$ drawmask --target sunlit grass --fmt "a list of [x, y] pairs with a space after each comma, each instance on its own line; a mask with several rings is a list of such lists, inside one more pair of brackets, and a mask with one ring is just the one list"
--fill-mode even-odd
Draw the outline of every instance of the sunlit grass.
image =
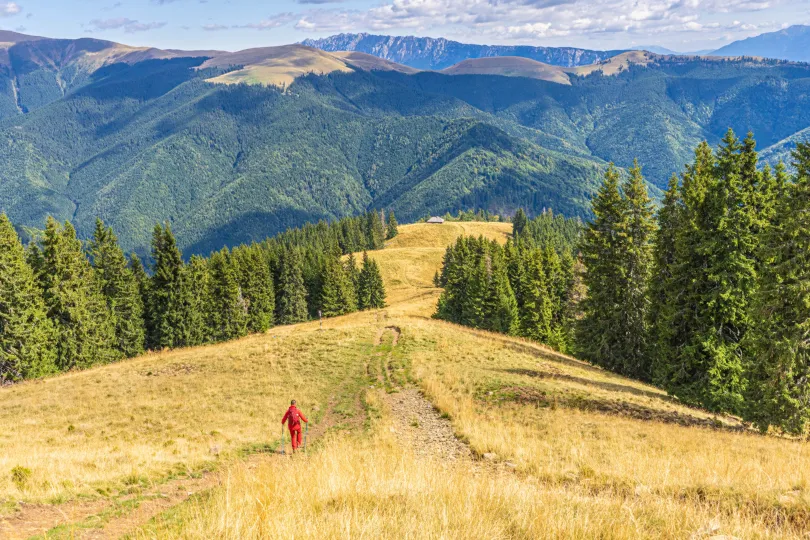
[[[719, 417], [682, 405], [658, 389], [600, 370], [531, 342], [465, 328], [430, 319], [439, 293], [431, 281], [444, 252], [440, 242], [450, 242], [467, 227], [505, 239], [503, 224], [406, 225], [392, 247], [370, 254], [379, 261], [389, 292], [388, 309], [283, 328], [228, 344], [158, 354], [89, 371], [0, 390], [0, 499], [51, 502], [100, 490], [126, 489], [129, 482], [158, 482], [174, 470], [221, 466], [223, 485], [170, 511], [135, 535], [147, 538], [585, 538], [706, 538], [720, 534], [743, 538], [799, 536], [810, 529], [810, 461], [805, 443], [750, 433], [734, 418]], [[494, 461], [443, 463], [418, 458], [394, 437], [384, 391], [414, 380], [478, 455], [495, 453]], [[362, 433], [331, 432], [309, 455], [265, 460], [255, 469], [234, 458], [243, 447], [277, 441], [280, 415], [292, 395], [318, 420], [328, 406], [348, 414], [365, 403], [370, 411]], [[389, 333], [374, 347], [379, 330], [391, 325], [403, 331], [393, 353]], [[31, 469], [31, 478], [22, 489], [13, 483], [11, 469], [17, 466]], [[384, 362], [395, 362], [400, 371], [392, 378]], [[219, 458], [210, 454], [214, 444], [223, 449]]]

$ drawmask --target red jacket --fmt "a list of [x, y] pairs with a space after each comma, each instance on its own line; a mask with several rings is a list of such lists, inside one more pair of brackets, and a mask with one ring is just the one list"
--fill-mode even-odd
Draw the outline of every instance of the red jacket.
[[305, 416], [292, 404], [286, 412], [281, 422], [283, 425], [289, 419], [290, 421], [289, 428], [292, 429], [299, 425], [300, 428], [300, 421], [293, 423], [293, 419], [292, 414], [293, 411], [297, 412], [299, 418], [304, 422], [308, 422]]

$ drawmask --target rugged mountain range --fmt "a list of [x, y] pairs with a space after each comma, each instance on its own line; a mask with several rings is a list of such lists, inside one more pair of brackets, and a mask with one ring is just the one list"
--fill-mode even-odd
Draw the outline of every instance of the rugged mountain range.
[[810, 62], [810, 26], [796, 25], [776, 32], [765, 33], [757, 36], [734, 42], [715, 51], [711, 54], [723, 56], [754, 56], [804, 62]]
[[607, 59], [625, 51], [598, 51], [567, 47], [498, 46], [466, 44], [441, 38], [426, 38], [410, 36], [392, 36], [361, 34], [342, 34], [326, 38], [305, 40], [302, 44], [329, 52], [346, 51], [354, 51], [369, 54], [421, 70], [442, 70], [468, 59], [495, 57], [517, 57], [526, 58], [557, 66], [571, 67], [591, 64]]
[[509, 213], [520, 205], [535, 213], [547, 207], [568, 215], [584, 216], [608, 160], [627, 167], [638, 156], [651, 183], [660, 187], [691, 158], [693, 149], [703, 138], [716, 144], [729, 126], [742, 133], [752, 129], [774, 159], [785, 156], [810, 125], [810, 66], [783, 62], [662, 56], [643, 52], [622, 53], [592, 65], [569, 68], [518, 58], [468, 60], [441, 72], [419, 70], [355, 51], [336, 54], [298, 45], [225, 53], [134, 48], [96, 40], [48, 40], [35, 38], [7, 43], [8, 60], [0, 66], [0, 208], [22, 227], [40, 228], [47, 214], [74, 221], [81, 235], [89, 235], [96, 215], [114, 226], [126, 248], [145, 251], [154, 222], [170, 220], [187, 255], [264, 237], [301, 222], [355, 214], [373, 208], [393, 209], [402, 221], [469, 207]]

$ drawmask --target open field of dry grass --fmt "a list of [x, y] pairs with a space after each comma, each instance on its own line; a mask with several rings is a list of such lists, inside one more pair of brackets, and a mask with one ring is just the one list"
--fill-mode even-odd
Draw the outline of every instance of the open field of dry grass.
[[[217, 482], [151, 520], [148, 514], [127, 530], [131, 538], [621, 538], [800, 537], [810, 529], [810, 460], [805, 443], [748, 433], [734, 418], [718, 417], [679, 404], [657, 389], [609, 373], [529, 342], [430, 320], [439, 292], [431, 283], [446, 245], [460, 234], [482, 234], [505, 241], [509, 228], [502, 224], [406, 225], [385, 250], [369, 254], [379, 260], [389, 292], [389, 308], [315, 323], [279, 328], [229, 344], [152, 355], [107, 367], [0, 390], [0, 493], [9, 523], [26, 508], [15, 501], [44, 502], [58, 507], [65, 499], [102, 501], [166, 481], [170, 474], [216, 468]], [[392, 392], [406, 386], [420, 388], [475, 457], [444, 462], [430, 457], [431, 443], [418, 448], [401, 440], [402, 424], [423, 430], [418, 417], [408, 418], [391, 406]], [[269, 454], [261, 461], [242, 460], [240, 449], [274, 449], [278, 436], [278, 418], [292, 394], [320, 424], [334, 427], [319, 435], [311, 453], [292, 457]], [[122, 532], [96, 515], [72, 519], [50, 532], [52, 537], [112, 537]], [[22, 488], [11, 479], [13, 466], [30, 467], [32, 476]], [[396, 329], [398, 342], [391, 341], [385, 328]]]

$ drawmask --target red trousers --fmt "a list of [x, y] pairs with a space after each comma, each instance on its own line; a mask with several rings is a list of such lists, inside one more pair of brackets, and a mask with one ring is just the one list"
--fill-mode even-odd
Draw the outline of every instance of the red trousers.
[[291, 441], [293, 450], [297, 449], [301, 444], [302, 437], [302, 433], [300, 424], [296, 426], [290, 426], [289, 430], [290, 432]]

